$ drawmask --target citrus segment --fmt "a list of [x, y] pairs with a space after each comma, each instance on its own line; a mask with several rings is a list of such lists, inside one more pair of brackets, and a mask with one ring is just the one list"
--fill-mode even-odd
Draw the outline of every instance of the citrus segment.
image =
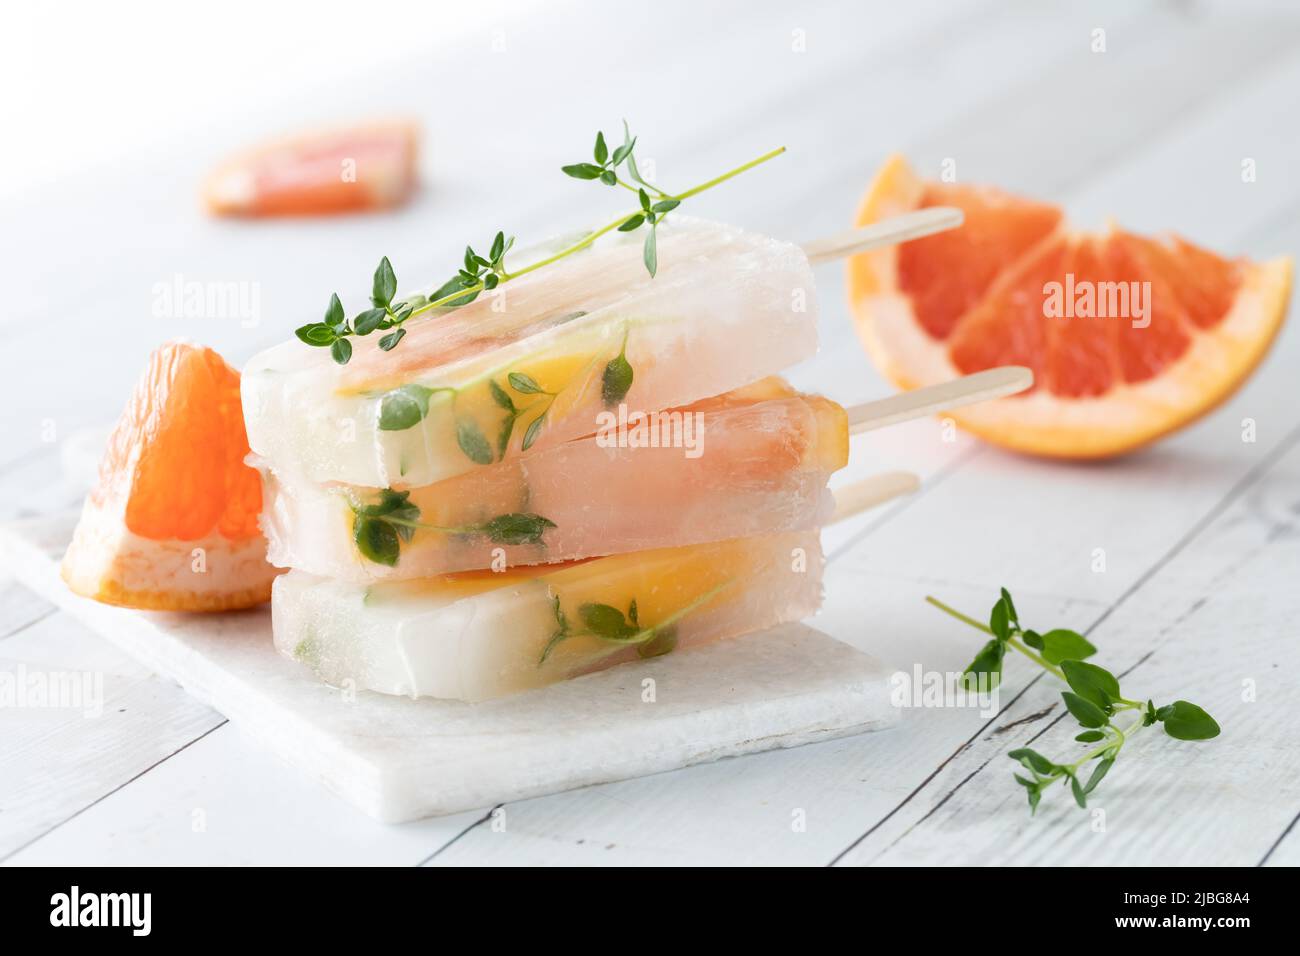
[[252, 217], [331, 214], [395, 206], [406, 200], [415, 186], [418, 133], [414, 124], [394, 122], [326, 130], [268, 144], [231, 158], [211, 175], [202, 190], [206, 204], [213, 214]]
[[268, 600], [276, 570], [266, 562], [266, 544], [256, 522], [261, 509], [260, 476], [243, 461], [249, 452], [240, 405], [238, 374], [211, 349], [171, 342], [155, 351], [112, 435], [100, 467], [98, 482], [86, 499], [81, 518], [63, 563], [63, 577], [75, 592], [102, 602], [142, 608], [180, 610], [219, 610], [249, 606]]
[[1054, 207], [1019, 199], [986, 188], [926, 183], [897, 156], [880, 170], [859, 207], [858, 226], [927, 205], [956, 205], [963, 209], [967, 224], [958, 230], [854, 257], [849, 263], [849, 297], [859, 335], [883, 374], [902, 389], [920, 387], [999, 365], [1025, 365], [1035, 371], [1036, 385], [1030, 392], [948, 413], [961, 425], [992, 442], [1026, 452], [1063, 457], [1106, 457], [1138, 448], [1196, 419], [1232, 394], [1263, 359], [1286, 314], [1292, 264], [1286, 257], [1260, 263], [1225, 258], [1177, 237], [1151, 239], [1113, 228], [1101, 235], [1070, 231]]
[[1041, 296], [1038, 292], [1044, 281], [1059, 273], [1070, 251], [1062, 238], [1042, 242], [1018, 261], [1015, 267], [1002, 276], [974, 308], [962, 317], [962, 326], [952, 334], [951, 355], [956, 366], [962, 373], [978, 371], [1000, 365], [1022, 365], [1034, 371], [1036, 387], [1042, 383], [1047, 344], [1045, 327], [1041, 321]]
[[965, 216], [963, 227], [902, 244], [898, 251], [898, 281], [901, 291], [912, 299], [918, 321], [934, 338], [947, 338], [960, 317], [976, 305], [1003, 268], [1055, 230], [1061, 219], [1060, 209], [1018, 199], [995, 190], [944, 184], [929, 184], [922, 194], [918, 208], [948, 206], [960, 208]]

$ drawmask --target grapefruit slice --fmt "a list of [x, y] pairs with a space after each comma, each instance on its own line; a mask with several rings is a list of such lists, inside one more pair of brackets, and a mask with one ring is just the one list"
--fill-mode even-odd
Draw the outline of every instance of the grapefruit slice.
[[920, 180], [901, 156], [887, 160], [864, 196], [856, 218], [858, 226], [929, 205], [958, 206], [965, 212], [963, 228], [855, 256], [847, 267], [850, 304], [859, 335], [881, 372], [899, 388], [912, 389], [999, 365], [1025, 365], [1036, 373], [1032, 391], [948, 413], [959, 425], [995, 444], [1027, 453], [1066, 458], [1103, 458], [1134, 450], [1194, 421], [1230, 396], [1262, 361], [1286, 316], [1292, 265], [1286, 256], [1261, 263], [1224, 258], [1176, 237], [1149, 239], [1114, 227], [1100, 236], [1070, 230], [1058, 208], [988, 188]]
[[257, 523], [261, 508], [261, 477], [243, 461], [249, 452], [240, 403], [239, 376], [214, 350], [183, 343], [169, 343], [155, 351], [108, 443], [95, 486], [87, 498], [71, 544], [63, 559], [62, 576], [74, 592], [108, 604], [159, 610], [216, 611], [247, 607], [269, 600], [272, 581], [279, 571], [266, 562], [266, 543]]
[[396, 206], [408, 199], [415, 186], [418, 131], [414, 124], [393, 122], [329, 130], [271, 143], [229, 159], [210, 176], [202, 191], [208, 208], [215, 214], [254, 217], [334, 214]]

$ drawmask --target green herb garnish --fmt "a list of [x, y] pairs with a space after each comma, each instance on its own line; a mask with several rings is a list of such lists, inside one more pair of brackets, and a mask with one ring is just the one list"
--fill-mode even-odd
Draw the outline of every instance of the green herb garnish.
[[541, 544], [545, 531], [557, 527], [555, 523], [544, 517], [533, 513], [508, 513], [500, 515], [480, 524], [457, 529], [452, 533], [469, 534], [484, 534], [494, 543], [509, 545], [526, 545]]
[[[450, 310], [472, 302], [479, 294], [550, 265], [591, 246], [598, 238], [612, 231], [631, 232], [648, 225], [642, 260], [652, 278], [658, 270], [656, 227], [685, 200], [710, 189], [785, 152], [783, 146], [683, 192], [671, 194], [647, 182], [638, 171], [634, 155], [636, 143], [624, 121], [624, 143], [610, 151], [602, 133], [598, 133], [593, 153], [594, 163], [582, 162], [561, 168], [566, 175], [632, 191], [638, 196], [638, 207], [589, 232], [578, 241], [545, 258], [514, 271], [507, 269], [505, 258], [516, 238], [498, 230], [485, 257], [467, 245], [458, 273], [430, 295], [416, 294], [397, 301], [397, 281], [390, 260], [383, 256], [373, 275], [370, 299], [372, 307], [348, 321], [337, 294], [332, 295], [323, 320], [294, 330], [297, 337], [311, 347], [328, 347], [335, 362], [346, 365], [353, 353], [349, 338], [385, 330], [378, 347], [387, 352], [396, 347], [407, 332], [403, 324], [410, 318], [441, 309]], [[626, 177], [619, 175], [620, 165]]]
[[[504, 459], [518, 419], [539, 405], [546, 405], [524, 432], [522, 450], [528, 450], [536, 440], [544, 424], [550, 405], [558, 393], [545, 390], [532, 377], [520, 372], [512, 372], [506, 377], [510, 387], [521, 394], [545, 396], [540, 400], [520, 407], [507, 391], [495, 380], [489, 378], [487, 384], [493, 402], [505, 412], [496, 428], [495, 441], [490, 441], [476, 420], [469, 417], [458, 417], [455, 422], [457, 443], [462, 452], [475, 464], [486, 465]], [[409, 383], [384, 394], [380, 401], [379, 428], [386, 431], [402, 431], [415, 426], [427, 416], [432, 395], [438, 392], [451, 393], [453, 407], [460, 390], [449, 387], [431, 388]]]
[[490, 392], [495, 403], [505, 411], [505, 415], [499, 427], [497, 445], [498, 458], [503, 459], [507, 450], [515, 422], [523, 410], [519, 409], [509, 394], [494, 380], [489, 380]]
[[[1169, 736], [1183, 740], [1204, 740], [1219, 736], [1220, 728], [1215, 720], [1199, 706], [1182, 700], [1157, 708], [1152, 701], [1132, 700], [1122, 696], [1119, 681], [1110, 671], [1082, 660], [1096, 653], [1096, 649], [1082, 634], [1061, 628], [1041, 634], [1021, 627], [1011, 595], [1004, 587], [986, 625], [929, 596], [926, 601], [957, 619], [988, 634], [991, 638], [964, 672], [967, 686], [977, 685], [977, 676], [987, 674], [987, 687], [1000, 683], [1004, 656], [1009, 646], [1070, 686], [1062, 695], [1067, 710], [1084, 730], [1074, 738], [1079, 742], [1099, 744], [1072, 763], [1059, 764], [1026, 747], [1009, 753], [1030, 775], [1015, 774], [1015, 780], [1026, 789], [1031, 812], [1035, 811], [1046, 788], [1058, 780], [1069, 786], [1079, 807], [1086, 807], [1088, 797], [1110, 770], [1125, 743], [1144, 728], [1160, 722]], [[1127, 710], [1135, 713], [1135, 719], [1122, 728], [1114, 719]], [[1085, 781], [1081, 772], [1091, 763], [1092, 769]]]
[[[584, 162], [562, 167], [562, 171], [574, 178], [586, 180], [597, 180], [608, 186], [619, 186], [638, 194], [640, 209], [623, 220], [617, 227], [619, 232], [632, 232], [645, 225], [650, 225], [643, 246], [643, 263], [653, 278], [657, 271], [657, 227], [671, 211], [677, 208], [690, 191], [679, 196], [672, 196], [645, 181], [637, 168], [633, 152], [637, 138], [631, 136], [624, 120], [624, 144], [610, 153], [602, 131], [598, 132], [593, 153], [595, 164]], [[625, 163], [625, 170], [631, 183], [618, 176], [617, 167]]]
[[626, 350], [629, 330], [625, 328], [620, 353], [606, 364], [602, 377], [602, 398], [607, 407], [616, 406], [626, 397], [633, 383], [634, 375], [633, 368], [626, 358]]
[[380, 500], [376, 504], [358, 507], [354, 506], [353, 537], [359, 552], [370, 561], [392, 567], [396, 565], [400, 554], [400, 546], [403, 541], [409, 542], [415, 530], [409, 525], [420, 517], [420, 509], [409, 501], [409, 492], [397, 492], [386, 488], [380, 494]]
[[677, 623], [684, 617], [734, 584], [734, 580], [725, 582], [710, 590], [655, 625], [643, 626], [639, 619], [637, 601], [632, 599], [626, 614], [614, 606], [601, 603], [585, 603], [579, 606], [578, 612], [583, 628], [574, 627], [563, 612], [558, 594], [552, 596], [552, 605], [557, 627], [543, 648], [538, 663], [539, 667], [545, 664], [555, 647], [567, 639], [578, 636], [596, 637], [613, 645], [637, 646], [639, 656], [644, 658], [666, 654], [677, 646]]
[[412, 427], [427, 416], [430, 399], [435, 392], [446, 391], [455, 394], [455, 390], [448, 388], [435, 389], [415, 384], [408, 384], [389, 391], [382, 398], [380, 403], [379, 428], [386, 431], [400, 431]]
[[545, 390], [529, 375], [518, 372], [510, 372], [507, 377], [508, 384], [515, 391], [524, 395], [540, 395], [545, 397], [523, 408], [517, 407], [509, 395], [494, 382], [491, 383], [494, 397], [507, 413], [502, 422], [498, 444], [502, 458], [508, 446], [515, 423], [520, 416], [538, 405], [545, 403], [546, 407], [529, 425], [525, 431], [521, 444], [522, 450], [528, 450], [536, 440], [539, 435], [551, 405], [558, 393]]
[[384, 489], [377, 504], [362, 506], [353, 505], [353, 536], [359, 552], [370, 561], [392, 567], [399, 562], [401, 543], [410, 541], [417, 530], [429, 530], [451, 535], [472, 536], [479, 535], [487, 537], [492, 543], [507, 545], [542, 545], [544, 533], [558, 525], [541, 515], [530, 513], [506, 513], [480, 523], [457, 526], [439, 526], [420, 522], [421, 509], [409, 500], [410, 492]]
[[348, 339], [353, 336], [366, 336], [378, 330], [395, 330], [379, 339], [379, 347], [388, 352], [400, 342], [406, 331], [401, 325], [417, 311], [429, 309], [427, 301], [416, 302], [411, 299], [425, 300], [423, 295], [395, 303], [396, 279], [391, 264], [386, 256], [381, 259], [372, 277], [371, 307], [348, 321], [337, 294], [331, 296], [323, 321], [306, 325], [295, 330], [295, 335], [306, 344], [318, 347], [329, 347], [334, 361], [340, 365], [347, 364], [352, 354], [352, 346]]
[[475, 421], [470, 418], [457, 419], [456, 426], [457, 443], [460, 448], [469, 459], [478, 464], [484, 465], [493, 463], [493, 456], [492, 447]]

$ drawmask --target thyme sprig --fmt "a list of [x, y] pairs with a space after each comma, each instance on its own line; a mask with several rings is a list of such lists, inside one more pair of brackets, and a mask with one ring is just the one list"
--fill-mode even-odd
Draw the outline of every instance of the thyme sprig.
[[[611, 153], [608, 149], [603, 132], [597, 133], [593, 154], [596, 164], [584, 162], [562, 167], [562, 171], [574, 178], [586, 180], [597, 180], [608, 186], [620, 186], [637, 194], [640, 208], [617, 227], [619, 232], [632, 232], [646, 225], [650, 225], [643, 246], [643, 261], [652, 278], [657, 273], [657, 227], [669, 213], [681, 204], [681, 198], [671, 196], [644, 181], [636, 165], [634, 154], [636, 138], [632, 136], [624, 120], [624, 143]], [[631, 183], [620, 178], [616, 169], [623, 163]], [[652, 200], [646, 189], [652, 190], [659, 199]]]
[[[485, 257], [468, 245], [456, 274], [430, 295], [416, 294], [397, 299], [397, 280], [388, 256], [382, 258], [372, 277], [371, 307], [349, 320], [336, 293], [332, 294], [322, 321], [305, 325], [295, 330], [296, 337], [309, 346], [329, 348], [334, 361], [341, 365], [349, 363], [353, 352], [351, 338], [386, 331], [379, 341], [380, 350], [391, 351], [404, 339], [407, 320], [438, 310], [449, 311], [472, 302], [478, 295], [557, 262], [591, 246], [599, 238], [613, 231], [631, 232], [649, 225], [643, 248], [643, 262], [652, 278], [658, 272], [657, 229], [667, 214], [689, 199], [784, 153], [782, 146], [680, 193], [671, 194], [647, 182], [639, 173], [634, 154], [637, 141], [624, 121], [624, 143], [611, 151], [602, 132], [597, 134], [592, 163], [584, 162], [561, 167], [567, 175], [629, 190], [637, 194], [638, 208], [624, 213], [549, 256], [512, 271], [507, 268], [506, 257], [516, 238], [498, 230]], [[618, 173], [621, 165], [626, 178]]]
[[390, 567], [397, 565], [402, 544], [410, 541], [417, 530], [427, 530], [452, 535], [468, 536], [483, 535], [493, 543], [507, 545], [540, 545], [547, 530], [557, 527], [555, 523], [540, 515], [532, 513], [505, 513], [483, 522], [454, 526], [441, 526], [420, 522], [420, 508], [409, 500], [410, 492], [384, 489], [377, 503], [368, 505], [353, 505], [353, 538], [359, 552], [370, 561]]
[[[1084, 660], [1098, 651], [1082, 634], [1064, 628], [1041, 633], [1022, 627], [1010, 593], [1004, 587], [986, 625], [929, 596], [926, 601], [953, 617], [988, 634], [990, 638], [963, 673], [967, 686], [976, 685], [982, 675], [990, 688], [1000, 682], [1007, 647], [1018, 652], [1071, 687], [1061, 694], [1067, 710], [1083, 728], [1075, 741], [1098, 744], [1070, 763], [1058, 763], [1027, 747], [1013, 750], [1007, 755], [1021, 764], [1030, 776], [1014, 775], [1015, 780], [1026, 789], [1031, 813], [1035, 811], [1046, 788], [1059, 781], [1069, 786], [1079, 807], [1086, 808], [1087, 799], [1110, 770], [1125, 744], [1145, 728], [1160, 722], [1168, 735], [1179, 740], [1205, 740], [1219, 736], [1220, 728], [1215, 720], [1199, 706], [1180, 699], [1158, 708], [1150, 698], [1144, 702], [1122, 696], [1118, 678], [1108, 670]], [[1128, 711], [1135, 718], [1122, 726], [1115, 718]], [[1085, 780], [1081, 773], [1091, 764], [1092, 770]]]

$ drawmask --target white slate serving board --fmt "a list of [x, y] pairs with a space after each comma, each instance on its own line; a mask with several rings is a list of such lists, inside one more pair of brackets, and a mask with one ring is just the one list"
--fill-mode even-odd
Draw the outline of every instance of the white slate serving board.
[[0, 526], [0, 552], [16, 577], [148, 666], [239, 724], [249, 735], [373, 817], [394, 822], [485, 807], [548, 793], [670, 770], [716, 759], [813, 742], [891, 726], [899, 715], [890, 702], [887, 675], [876, 660], [803, 624], [787, 625], [758, 634], [622, 666], [521, 695], [481, 704], [396, 698], [364, 692], [351, 694], [318, 683], [299, 665], [278, 655], [271, 644], [269, 609], [206, 615], [133, 611], [103, 605], [71, 594], [58, 576], [58, 563], [75, 527], [76, 514], [27, 520]]

